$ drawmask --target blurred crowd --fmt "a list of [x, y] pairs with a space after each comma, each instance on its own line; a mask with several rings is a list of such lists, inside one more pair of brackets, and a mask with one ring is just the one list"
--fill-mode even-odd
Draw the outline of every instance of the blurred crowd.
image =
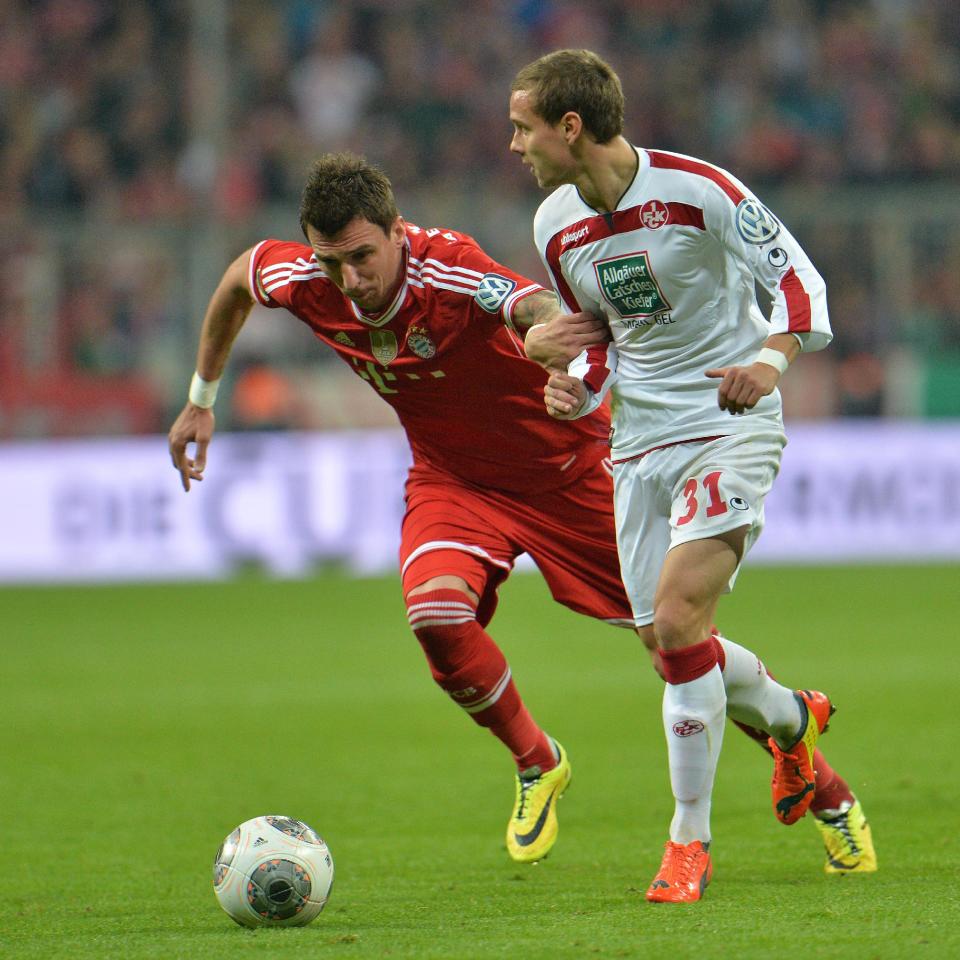
[[[380, 163], [392, 178], [404, 213], [423, 225], [442, 224], [473, 233], [495, 254], [516, 268], [537, 271], [529, 220], [541, 195], [508, 148], [507, 93], [516, 69], [550, 49], [587, 46], [607, 57], [622, 76], [627, 100], [627, 136], [641, 145], [690, 153], [729, 168], [763, 197], [782, 198], [781, 212], [827, 278], [837, 339], [794, 399], [800, 415], [959, 414], [950, 404], [960, 366], [960, 36], [955, 0], [609, 0], [474, 0], [468, 4], [415, 0], [5, 0], [0, 12], [0, 437], [165, 429], [189, 378], [202, 302], [228, 260], [267, 232], [296, 237], [295, 211], [305, 170], [317, 152], [350, 148]], [[306, 372], [302, 339], [262, 334], [240, 359], [259, 389], [238, 398], [237, 410], [262, 409], [262, 394], [284, 399], [248, 425], [323, 426], [323, 398], [299, 388], [319, 378]], [[311, 370], [325, 365], [319, 349], [308, 359]]]

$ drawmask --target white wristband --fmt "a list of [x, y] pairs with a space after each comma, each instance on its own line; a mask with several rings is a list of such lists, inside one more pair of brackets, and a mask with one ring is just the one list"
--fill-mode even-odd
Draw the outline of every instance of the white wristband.
[[789, 365], [789, 361], [784, 353], [778, 350], [771, 348], [765, 347], [761, 349], [754, 362], [763, 363], [772, 366], [778, 370], [781, 375], [786, 371]]
[[194, 371], [189, 390], [189, 400], [196, 406], [203, 408], [212, 408], [215, 402], [219, 385], [220, 379], [209, 381], [204, 380], [198, 373]]

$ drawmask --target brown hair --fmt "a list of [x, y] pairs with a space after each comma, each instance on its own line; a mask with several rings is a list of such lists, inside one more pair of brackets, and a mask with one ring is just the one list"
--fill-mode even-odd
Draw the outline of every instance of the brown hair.
[[553, 125], [559, 122], [565, 113], [573, 111], [580, 116], [586, 131], [600, 143], [605, 143], [621, 134], [623, 127], [624, 99], [620, 80], [610, 65], [590, 50], [563, 49], [546, 55], [522, 68], [516, 75], [511, 91], [524, 90], [532, 95], [534, 112], [549, 124]]
[[305, 236], [308, 224], [324, 236], [333, 236], [354, 219], [359, 217], [379, 226], [387, 233], [399, 214], [390, 181], [384, 173], [361, 156], [345, 153], [322, 155], [312, 167], [302, 193], [299, 211], [300, 224]]

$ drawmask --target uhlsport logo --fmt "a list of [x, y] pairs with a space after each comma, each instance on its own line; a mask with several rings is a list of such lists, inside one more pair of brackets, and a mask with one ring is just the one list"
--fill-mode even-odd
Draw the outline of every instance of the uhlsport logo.
[[650, 200], [643, 204], [640, 211], [640, 219], [642, 224], [649, 229], [658, 229], [666, 224], [669, 217], [669, 213], [668, 209], [664, 203], [658, 200]]
[[687, 719], [674, 724], [672, 728], [674, 734], [679, 737], [688, 737], [703, 732], [705, 728], [701, 721]]
[[601, 260], [594, 264], [596, 274], [601, 293], [623, 318], [647, 317], [662, 313], [671, 309], [651, 270], [646, 251]]
[[747, 197], [740, 202], [736, 209], [736, 227], [740, 235], [747, 243], [755, 245], [762, 245], [771, 241], [779, 234], [781, 227], [780, 223], [766, 207], [755, 199]]
[[563, 234], [560, 238], [561, 247], [565, 247], [569, 244], [575, 243], [589, 233], [589, 225], [585, 225], [576, 230], [572, 230]]
[[767, 256], [768, 261], [775, 269], [779, 269], [785, 266], [789, 258], [787, 253], [782, 247], [774, 247], [769, 252]]
[[496, 313], [516, 286], [516, 282], [497, 274], [489, 273], [484, 275], [481, 280], [475, 296], [476, 302], [487, 312]]

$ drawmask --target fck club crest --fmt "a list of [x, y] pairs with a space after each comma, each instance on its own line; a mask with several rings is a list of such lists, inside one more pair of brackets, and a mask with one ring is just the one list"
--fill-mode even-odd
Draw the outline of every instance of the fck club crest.
[[673, 733], [679, 737], [688, 737], [703, 732], [705, 728], [702, 722], [698, 720], [692, 720], [688, 719], [679, 722], [673, 725]]
[[658, 229], [667, 223], [669, 216], [669, 211], [665, 204], [661, 201], [655, 199], [645, 202], [640, 210], [640, 219], [642, 224], [649, 229]]

